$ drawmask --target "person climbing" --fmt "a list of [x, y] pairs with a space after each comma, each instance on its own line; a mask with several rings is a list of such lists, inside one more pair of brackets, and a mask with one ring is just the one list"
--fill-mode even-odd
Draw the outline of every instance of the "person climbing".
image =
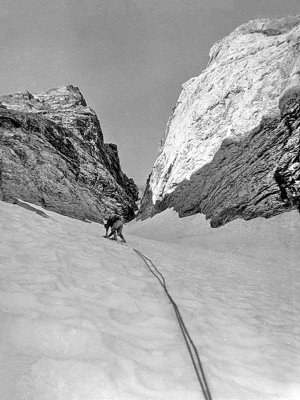
[[[111, 236], [115, 236], [111, 239], [118, 241], [117, 236], [121, 237], [121, 242], [126, 243], [126, 241], [122, 233], [124, 224], [123, 225], [122, 219], [119, 215], [115, 214], [111, 216], [110, 216], [104, 226], [105, 226], [106, 230], [106, 234], [105, 236], [106, 238], [110, 238]], [[111, 230], [111, 232], [108, 236], [107, 234], [110, 226]]]
[[106, 232], [104, 237], [107, 238], [108, 236], [109, 227], [110, 228], [111, 228], [113, 224], [118, 218], [119, 217], [115, 214], [111, 214], [106, 220], [104, 223], [104, 226], [106, 230]]

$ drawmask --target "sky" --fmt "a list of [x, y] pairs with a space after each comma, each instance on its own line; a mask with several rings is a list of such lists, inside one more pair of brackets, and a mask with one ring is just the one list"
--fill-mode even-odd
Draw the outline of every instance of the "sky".
[[98, 115], [106, 142], [117, 144], [123, 171], [140, 185], [144, 184], [157, 156], [159, 143], [164, 133], [168, 119], [179, 96], [182, 83], [199, 74], [207, 66], [209, 50], [216, 41], [227, 35], [238, 26], [252, 19], [264, 17], [273, 18], [300, 14], [300, 0], [102, 0], [0, 0], [1, 11], [0, 16], [0, 95], [26, 90], [33, 93], [69, 84], [79, 87], [88, 104]]

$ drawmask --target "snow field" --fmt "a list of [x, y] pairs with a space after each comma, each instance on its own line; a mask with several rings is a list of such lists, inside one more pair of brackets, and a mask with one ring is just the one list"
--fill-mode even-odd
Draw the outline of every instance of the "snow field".
[[1, 273], [0, 294], [0, 398], [4, 400], [124, 400], [164, 400], [201, 399], [202, 395], [171, 306], [158, 282], [130, 247], [138, 249], [153, 260], [165, 277], [169, 291], [179, 306], [186, 325], [198, 349], [214, 400], [298, 400], [300, 396], [299, 249], [300, 216], [295, 211], [267, 220], [235, 221], [219, 229], [211, 229], [201, 215], [180, 219], [171, 209], [143, 222], [133, 222], [125, 226], [124, 233], [129, 246], [122, 246], [101, 237], [105, 232], [102, 226], [74, 220], [47, 211], [48, 219], [20, 207], [0, 202], [0, 269]]
[[201, 215], [180, 219], [171, 209], [150, 219], [129, 224], [127, 231], [140, 237], [136, 242], [144, 252], [149, 254], [164, 275], [173, 296], [180, 308], [201, 356], [211, 390], [214, 399], [240, 400], [245, 399], [274, 399], [287, 400], [300, 398], [300, 294], [300, 252], [299, 248], [300, 236], [300, 218], [297, 211], [278, 216], [269, 220], [261, 219], [246, 222], [238, 220], [219, 229], [212, 229]]
[[137, 257], [130, 249], [102, 238], [104, 230], [100, 225], [85, 223], [47, 212], [52, 217], [46, 219], [32, 212], [9, 204], [1, 203], [1, 238], [0, 347], [1, 351], [0, 398], [4, 400], [12, 400], [125, 399], [180, 399], [184, 397], [196, 399], [198, 395], [195, 379], [171, 308], [159, 287]]

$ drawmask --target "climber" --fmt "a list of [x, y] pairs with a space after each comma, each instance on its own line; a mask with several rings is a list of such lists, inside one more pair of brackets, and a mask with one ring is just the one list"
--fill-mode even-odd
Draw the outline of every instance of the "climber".
[[108, 232], [109, 228], [111, 228], [114, 222], [118, 220], [120, 217], [116, 214], [110, 214], [110, 215], [104, 223], [104, 226], [106, 230], [106, 233], [104, 237], [108, 238]]
[[[103, 237], [109, 238], [112, 236], [114, 236], [112, 240], [117, 240], [117, 235], [120, 237], [122, 242], [125, 243], [126, 243], [126, 241], [122, 233], [123, 227], [123, 225], [122, 218], [116, 214], [110, 216], [104, 225], [106, 229], [106, 235]], [[111, 229], [111, 233], [108, 235], [109, 226]]]
[[111, 228], [113, 224], [118, 218], [118, 216], [114, 214], [112, 214], [105, 220], [104, 225], [104, 226], [106, 230], [105, 236], [103, 237], [107, 238], [108, 236], [108, 232], [109, 228]]

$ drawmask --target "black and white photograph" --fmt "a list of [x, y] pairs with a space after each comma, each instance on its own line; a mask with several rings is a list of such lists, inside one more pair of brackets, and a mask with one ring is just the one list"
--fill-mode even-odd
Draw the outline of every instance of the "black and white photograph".
[[0, 400], [300, 400], [300, 0], [0, 0]]

